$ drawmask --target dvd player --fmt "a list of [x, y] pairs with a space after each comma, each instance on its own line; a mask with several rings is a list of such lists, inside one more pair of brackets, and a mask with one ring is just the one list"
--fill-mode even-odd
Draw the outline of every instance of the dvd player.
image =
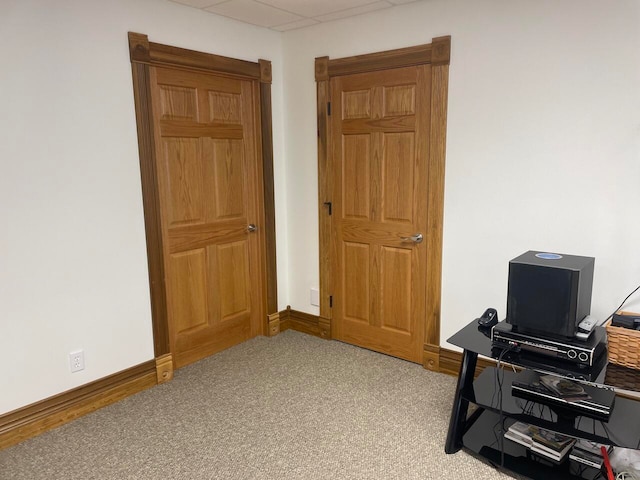
[[574, 363], [591, 367], [599, 358], [606, 348], [606, 332], [604, 327], [595, 327], [592, 333], [587, 341], [567, 339], [549, 338], [516, 332], [512, 325], [502, 321], [493, 326], [491, 334], [492, 346], [515, 351], [524, 351], [568, 361]]
[[529, 370], [521, 371], [512, 383], [512, 395], [518, 397], [551, 406], [561, 410], [567, 414], [578, 414], [602, 420], [608, 420], [615, 401], [615, 393], [612, 387], [597, 387], [592, 384], [579, 384], [586, 396], [581, 399], [566, 399], [562, 398], [544, 386], [541, 382], [539, 373]]

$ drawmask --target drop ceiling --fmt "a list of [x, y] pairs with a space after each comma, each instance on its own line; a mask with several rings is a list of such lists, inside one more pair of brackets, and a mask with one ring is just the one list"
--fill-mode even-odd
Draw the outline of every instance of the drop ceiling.
[[413, 2], [418, 0], [171, 0], [175, 2], [251, 24], [272, 29], [278, 31], [286, 31], [306, 27], [320, 23], [367, 13]]

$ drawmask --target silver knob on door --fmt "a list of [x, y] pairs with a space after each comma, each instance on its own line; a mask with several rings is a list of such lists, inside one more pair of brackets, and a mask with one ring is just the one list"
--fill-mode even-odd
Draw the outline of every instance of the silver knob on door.
[[254, 224], [249, 224], [247, 227], [247, 232], [252, 233], [250, 232], [255, 232], [257, 230], [257, 226]]
[[415, 243], [421, 243], [423, 240], [423, 236], [420, 232], [415, 234], [408, 237], [401, 237], [401, 240], [406, 242], [411, 241]]

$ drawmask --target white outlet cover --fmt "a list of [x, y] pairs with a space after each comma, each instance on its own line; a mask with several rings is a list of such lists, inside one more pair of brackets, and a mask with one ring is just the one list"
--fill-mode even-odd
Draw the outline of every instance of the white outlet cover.
[[70, 369], [72, 373], [84, 370], [85, 366], [84, 352], [81, 350], [73, 352], [69, 353], [69, 359]]
[[310, 291], [310, 304], [313, 306], [319, 306], [319, 289], [315, 288], [311, 288]]

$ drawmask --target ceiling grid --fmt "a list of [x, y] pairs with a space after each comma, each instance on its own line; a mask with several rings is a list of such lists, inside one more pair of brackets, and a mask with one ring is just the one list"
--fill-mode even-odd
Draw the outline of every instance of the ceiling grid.
[[172, 1], [247, 23], [280, 31], [286, 31], [306, 27], [320, 23], [327, 22], [389, 8], [403, 4], [411, 3], [418, 0], [172, 0]]

